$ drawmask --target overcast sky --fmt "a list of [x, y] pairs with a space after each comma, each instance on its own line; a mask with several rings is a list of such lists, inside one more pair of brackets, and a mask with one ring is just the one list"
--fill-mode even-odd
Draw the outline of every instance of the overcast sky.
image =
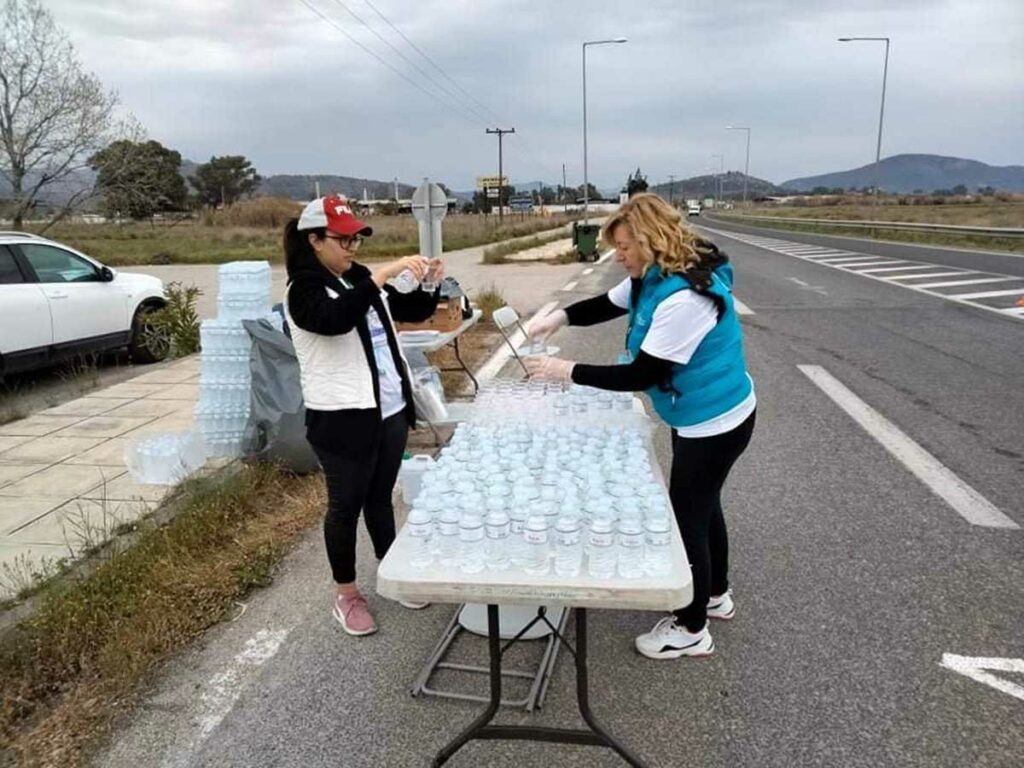
[[[638, 165], [654, 183], [718, 169], [715, 153], [724, 154], [726, 169], [744, 170], [745, 132], [724, 130], [727, 124], [751, 126], [750, 174], [775, 181], [861, 166], [874, 160], [884, 43], [836, 43], [839, 36], [890, 36], [891, 44], [882, 156], [911, 152], [963, 156], [996, 165], [1024, 164], [1024, 2], [1020, 0], [632, 0], [368, 0], [293, 0], [43, 0], [75, 44], [84, 67], [95, 72], [156, 139], [198, 162], [219, 154], [244, 154], [263, 173], [326, 173], [418, 183], [425, 175], [459, 189], [471, 189], [477, 175], [497, 173], [497, 139], [484, 133], [486, 127], [516, 128], [505, 140], [506, 172], [513, 181], [560, 181], [564, 162], [570, 185], [583, 183], [581, 41], [623, 36], [629, 43], [587, 48], [589, 179], [602, 188], [617, 188]], [[385, 17], [458, 84], [458, 88], [386, 24]], [[350, 14], [346, 7], [402, 53], [397, 54]], [[341, 30], [383, 59], [386, 65], [362, 49]]]

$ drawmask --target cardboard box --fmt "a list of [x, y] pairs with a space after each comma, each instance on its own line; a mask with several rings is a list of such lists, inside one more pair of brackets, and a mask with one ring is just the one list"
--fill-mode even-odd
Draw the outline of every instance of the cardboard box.
[[438, 304], [434, 314], [426, 320], [418, 323], [400, 322], [395, 324], [398, 331], [429, 330], [435, 330], [441, 332], [448, 332], [456, 330], [463, 322], [461, 307], [458, 299], [442, 300]]

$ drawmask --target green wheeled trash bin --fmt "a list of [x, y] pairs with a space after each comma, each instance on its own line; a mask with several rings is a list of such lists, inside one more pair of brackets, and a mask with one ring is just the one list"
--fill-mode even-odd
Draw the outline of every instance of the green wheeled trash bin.
[[582, 262], [589, 261], [596, 261], [598, 257], [597, 241], [600, 230], [600, 226], [596, 224], [586, 224], [579, 222], [575, 222], [573, 226], [573, 232], [572, 241], [577, 253], [577, 259]]

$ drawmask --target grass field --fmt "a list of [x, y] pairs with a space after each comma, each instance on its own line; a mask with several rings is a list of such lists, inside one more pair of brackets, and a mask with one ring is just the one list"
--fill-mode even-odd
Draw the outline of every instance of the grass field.
[[[235, 260], [264, 259], [276, 262], [283, 260], [280, 241], [284, 223], [299, 212], [298, 205], [287, 201], [260, 200], [239, 203], [224, 211], [206, 212], [197, 219], [177, 223], [59, 224], [46, 231], [45, 236], [67, 244], [111, 266], [183, 263], [222, 263]], [[563, 214], [549, 216], [509, 215], [501, 226], [494, 215], [451, 214], [443, 221], [444, 249], [448, 251], [503, 241], [510, 238], [531, 235], [569, 223], [574, 218]], [[365, 217], [366, 222], [374, 228], [374, 236], [364, 244], [360, 255], [363, 260], [386, 259], [418, 252], [418, 225], [411, 215]]]
[[736, 216], [735, 222], [784, 230], [850, 236], [893, 241], [1017, 252], [1024, 252], [1024, 238], [1015, 238], [983, 235], [961, 235], [826, 225], [809, 223], [772, 221], [777, 218], [800, 218], [826, 220], [903, 222], [969, 226], [1024, 228], [1024, 198], [1014, 201], [989, 201], [924, 205], [902, 205], [892, 201], [879, 205], [868, 204], [756, 206], [746, 210], [712, 214], [726, 219], [737, 214], [763, 219], [756, 222]]

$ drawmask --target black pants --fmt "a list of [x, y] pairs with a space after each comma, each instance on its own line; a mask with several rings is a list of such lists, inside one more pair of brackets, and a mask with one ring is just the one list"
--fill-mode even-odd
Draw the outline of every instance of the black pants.
[[329, 562], [335, 583], [349, 583], [355, 581], [356, 532], [360, 511], [365, 513], [365, 522], [378, 560], [384, 557], [395, 538], [394, 508], [391, 499], [408, 437], [408, 419], [403, 411], [383, 420], [379, 441], [363, 457], [355, 458], [330, 453], [314, 447], [324, 472], [328, 495], [328, 505], [324, 523], [324, 535]]
[[683, 438], [674, 433], [672, 438], [673, 456], [670, 483], [670, 497], [692, 570], [693, 586], [693, 603], [675, 612], [677, 622], [693, 633], [705, 627], [708, 596], [723, 594], [728, 588], [728, 539], [721, 503], [721, 491], [731, 467], [748, 445], [754, 428], [756, 413], [752, 413], [744, 422], [729, 432], [704, 438]]

